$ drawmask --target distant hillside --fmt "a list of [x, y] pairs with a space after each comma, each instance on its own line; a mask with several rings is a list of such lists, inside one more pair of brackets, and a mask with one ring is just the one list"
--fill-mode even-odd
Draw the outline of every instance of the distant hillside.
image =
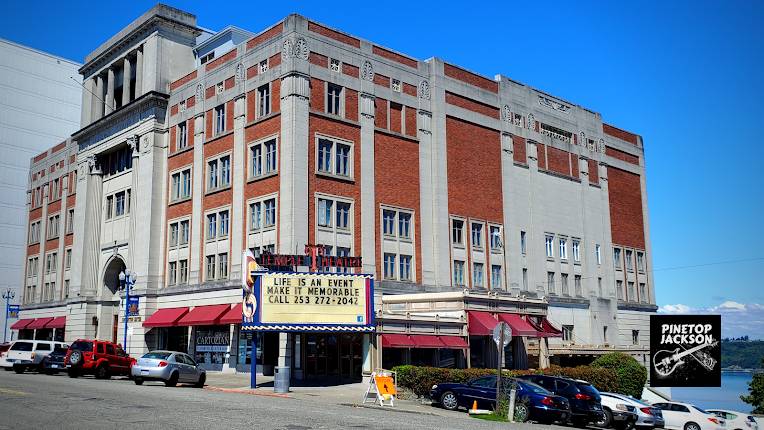
[[733, 366], [737, 366], [748, 369], [753, 368], [762, 368], [762, 360], [764, 357], [764, 341], [738, 341], [722, 340], [722, 368]]

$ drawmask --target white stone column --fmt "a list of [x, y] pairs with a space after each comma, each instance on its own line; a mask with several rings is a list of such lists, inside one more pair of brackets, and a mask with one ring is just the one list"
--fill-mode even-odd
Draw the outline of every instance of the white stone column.
[[375, 168], [374, 145], [375, 96], [367, 93], [360, 93], [360, 115], [361, 131], [360, 135], [361, 169], [360, 175], [361, 195], [361, 254], [363, 265], [363, 273], [376, 274], [376, 257], [375, 234], [377, 230], [375, 219], [377, 209], [375, 203]]
[[201, 100], [197, 100], [197, 112], [201, 113], [194, 118], [193, 169], [192, 168], [193, 181], [192, 183], [193, 189], [191, 228], [191, 242], [189, 262], [189, 276], [188, 283], [192, 285], [197, 284], [201, 281], [201, 261], [203, 257], [200, 255], [204, 224], [203, 225], [202, 202], [204, 191], [204, 171], [205, 167], [204, 158], [205, 125], [203, 103]]
[[425, 285], [437, 285], [437, 271], [435, 229], [434, 210], [433, 167], [432, 129], [431, 131], [432, 114], [424, 110], [418, 110], [419, 161], [420, 179], [420, 214], [421, 236], [421, 256], [422, 266], [421, 283]]
[[[137, 209], [138, 195], [139, 190], [138, 183], [138, 174], [136, 174], [139, 170], [139, 136], [132, 136], [126, 141], [132, 152], [131, 156], [132, 160], [131, 185], [130, 201], [128, 203], [130, 208], [129, 233], [128, 239], [133, 243], [136, 236], [136, 229], [137, 217], [135, 214]], [[130, 270], [135, 270], [135, 257], [136, 251], [134, 246], [130, 246], [129, 251], [128, 260], [126, 264]]]
[[143, 77], [143, 53], [142, 47], [137, 50], [136, 55], [136, 71], [135, 94], [136, 99], [143, 94], [142, 82], [143, 82], [142, 75]]
[[[518, 271], [510, 273], [510, 262], [515, 261], [519, 262], [521, 259], [519, 248], [510, 240], [512, 231], [510, 227], [512, 224], [512, 206], [513, 202], [512, 195], [514, 185], [511, 175], [511, 170], [514, 166], [514, 145], [512, 133], [507, 132], [502, 132], [501, 137], [501, 167], [502, 189], [502, 204], [504, 236], [504, 281], [506, 290], [514, 294], [519, 294], [522, 287], [522, 268], [519, 264], [511, 269]], [[511, 282], [513, 278], [516, 282]], [[506, 127], [505, 122], [502, 126]]]
[[41, 187], [42, 197], [42, 206], [40, 223], [39, 246], [39, 259], [40, 263], [38, 269], [38, 276], [35, 289], [33, 293], [34, 295], [31, 299], [30, 303], [39, 303], [41, 300], [42, 292], [46, 279], [46, 274], [45, 270], [46, 264], [46, 249], [48, 221], [49, 186], [46, 184]]
[[84, 234], [82, 264], [82, 282], [80, 293], [83, 296], [91, 296], [97, 294], [100, 259], [100, 236], [102, 212], [102, 173], [94, 155], [88, 157], [89, 174], [87, 179], [88, 183], [88, 187], [86, 199], [86, 211], [84, 216], [87, 221], [87, 227], [84, 228]]
[[229, 279], [239, 279], [241, 271], [241, 252], [244, 248], [243, 239], [243, 232], [246, 216], [243, 209], [244, 205], [244, 186], [246, 175], [246, 161], [247, 155], [244, 132], [244, 127], [246, 120], [246, 96], [242, 93], [234, 102], [234, 148], [232, 156], [232, 172], [233, 176], [232, 187], [232, 204], [230, 228], [231, 252], [229, 259], [231, 263], [231, 270], [229, 274]]
[[[65, 260], [65, 242], [68, 208], [67, 204], [68, 200], [67, 198], [69, 186], [68, 181], [70, 176], [64, 175], [60, 178], [61, 193], [61, 197], [59, 225], [59, 238], [56, 279], [56, 287], [57, 291], [54, 291], [54, 300], [62, 300], [64, 296]], [[69, 165], [67, 160], [65, 165]]]
[[96, 86], [94, 78], [88, 78], [83, 81], [82, 99], [81, 110], [81, 118], [80, 127], [83, 128], [91, 123], [93, 114], [93, 107], [95, 87]]
[[308, 194], [308, 169], [309, 107], [310, 87], [308, 76], [295, 73], [281, 78], [281, 128], [279, 176], [288, 180], [280, 180], [279, 197], [279, 237], [277, 251], [283, 253], [301, 253], [308, 241], [308, 204], [312, 204], [312, 198]]
[[131, 82], [130, 78], [132, 73], [132, 65], [129, 57], [126, 57], [123, 62], [123, 82], [121, 98], [121, 105], [124, 106], [130, 102]]
[[104, 116], [104, 87], [103, 76], [99, 74], [95, 79], [95, 95], [93, 98], [93, 102], [92, 123]]
[[105, 105], [105, 115], [107, 115], [113, 111], [115, 106], [115, 93], [114, 95], [115, 87], [115, 77], [114, 70], [109, 66], [107, 73], [107, 81]]
[[528, 270], [528, 279], [529, 291], [537, 293], [540, 296], [548, 296], [547, 289], [548, 289], [546, 273], [546, 259], [545, 252], [542, 248], [545, 238], [544, 225], [538, 226], [533, 222], [535, 218], [534, 212], [540, 212], [542, 209], [537, 210], [536, 205], [538, 204], [535, 191], [535, 184], [538, 173], [538, 145], [536, 141], [528, 139], [526, 143], [527, 155], [527, 159], [529, 170], [529, 200], [528, 204], [529, 212], [528, 217], [530, 224], [526, 233], [526, 251], [527, 261], [530, 262]]

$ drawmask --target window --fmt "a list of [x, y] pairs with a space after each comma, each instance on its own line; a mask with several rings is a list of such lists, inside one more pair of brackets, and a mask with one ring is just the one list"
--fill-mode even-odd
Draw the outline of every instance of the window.
[[632, 330], [632, 344], [634, 345], [638, 345], [639, 343], [639, 330]]
[[595, 247], [595, 252], [596, 260], [598, 265], [601, 265], [602, 261], [601, 254], [601, 248], [599, 244], [596, 244]]
[[637, 261], [637, 268], [639, 272], [644, 272], [645, 268], [644, 259], [644, 253], [639, 251], [636, 253]]
[[177, 282], [177, 262], [174, 262], [174, 261], [169, 263], [168, 272], [168, 284], [171, 285], [175, 285]]
[[262, 214], [262, 202], [255, 202], [250, 204], [250, 230], [258, 230], [261, 228]]
[[401, 281], [411, 281], [411, 256], [405, 255], [400, 255], [399, 262], [400, 262], [399, 267], [399, 277]]
[[207, 171], [208, 175], [208, 191], [213, 191], [219, 188], [224, 188], [230, 186], [230, 155], [226, 155], [219, 158], [207, 161], [208, 167]]
[[623, 287], [623, 281], [619, 280], [616, 281], [616, 285], [617, 299], [619, 300], [623, 300], [623, 294], [624, 296]]
[[228, 236], [229, 232], [229, 213], [227, 209], [223, 211], [219, 212], [218, 216], [219, 228], [220, 228], [219, 232], [219, 236], [223, 237]]
[[574, 280], [575, 286], [574, 284], [575, 291], [575, 295], [578, 297], [583, 297], [582, 285], [581, 280], [582, 282], [582, 278], [581, 275], [576, 275], [574, 276]]
[[41, 222], [39, 221], [35, 221], [37, 222], [32, 222], [30, 225], [30, 231], [29, 235], [30, 239], [30, 243], [35, 243], [39, 242], [40, 238], [40, 226]]
[[480, 287], [480, 288], [484, 287], [483, 274], [483, 263], [473, 263], [473, 287]]
[[404, 212], [398, 212], [398, 234], [399, 238], [406, 239], [410, 239], [410, 230], [411, 214]]
[[[262, 143], [257, 143], [250, 146], [250, 178], [256, 178], [262, 175], [269, 175], [277, 172], [277, 141], [275, 137]], [[265, 154], [265, 159], [263, 164], [263, 154]]]
[[205, 55], [200, 58], [200, 64], [204, 64], [208, 62], [213, 59], [214, 59], [215, 55], [214, 51]]
[[265, 216], [263, 224], [265, 228], [273, 227], [275, 224], [276, 211], [275, 208], [275, 198], [270, 198], [263, 202], [265, 210]]
[[191, 196], [191, 168], [172, 174], [171, 179], [171, 201], [175, 201], [188, 198]]
[[626, 250], [625, 252], [625, 256], [626, 268], [628, 271], [633, 271], [633, 251], [631, 250]]
[[598, 296], [603, 298], [604, 294], [602, 282], [602, 278], [600, 277], [598, 277]]
[[98, 160], [105, 176], [111, 176], [122, 172], [132, 168], [132, 149], [126, 144], [120, 147], [120, 148], [98, 156]]
[[260, 74], [264, 73], [269, 69], [268, 60], [269, 59], [265, 59], [265, 60], [260, 61], [258, 65], [258, 71]]
[[318, 138], [317, 172], [349, 178], [353, 177], [352, 154], [352, 146], [351, 144], [333, 140], [326, 138]]
[[67, 214], [66, 225], [66, 234], [69, 234], [73, 233], [74, 210], [75, 209], [69, 209]]
[[123, 191], [115, 194], [115, 208], [114, 213], [115, 217], [125, 215], [125, 192]]
[[567, 252], [567, 239], [565, 238], [559, 238], [559, 254], [561, 259], [566, 261], [568, 257]]
[[498, 265], [491, 265], [491, 287], [495, 289], [501, 288], [502, 284], [502, 275], [501, 277], [502, 270], [502, 266]]
[[266, 84], [261, 86], [257, 88], [257, 97], [258, 105], [257, 118], [262, 117], [270, 114], [271, 99], [270, 90], [270, 84]]
[[336, 204], [336, 227], [339, 229], [348, 229], [349, 225], [350, 203], [342, 202], [337, 201]]
[[563, 325], [562, 328], [562, 339], [563, 341], [574, 342], [574, 326], [572, 325]]
[[464, 286], [464, 261], [454, 260], [454, 286]]
[[385, 279], [395, 279], [395, 263], [396, 255], [391, 253], [384, 253], [384, 269], [383, 274]]
[[621, 263], [621, 249], [619, 248], [614, 248], [613, 253], [613, 259], [615, 268], [620, 270], [622, 266]]
[[503, 245], [501, 237], [501, 231], [500, 227], [496, 226], [489, 226], [490, 238], [490, 245], [492, 250], [496, 250], [500, 251], [502, 249]]
[[392, 210], [383, 210], [383, 235], [394, 236], [395, 234], [395, 224], [396, 212]]
[[603, 326], [603, 343], [607, 344], [608, 343], [607, 332], [608, 326]]
[[391, 82], [391, 87], [394, 92], [401, 92], [401, 81], [397, 79], [392, 79]]
[[169, 233], [170, 237], [169, 242], [170, 247], [174, 247], [178, 245], [179, 233], [179, 223], [171, 223], [170, 226]]
[[60, 215], [55, 215], [50, 217], [49, 217], [47, 230], [47, 239], [58, 237], [59, 233], [59, 227]]
[[207, 240], [215, 239], [217, 237], [224, 238], [228, 236], [229, 232], [229, 210], [223, 210], [219, 212], [207, 214]]
[[628, 287], [627, 294], [628, 294], [627, 299], [629, 301], [636, 301], [636, 298], [635, 283], [631, 281], [627, 283], [627, 289]]
[[330, 70], [336, 72], [340, 72], [341, 70], [341, 64], [339, 60], [338, 59], [330, 58], [329, 64], [328, 65]]
[[581, 261], [580, 258], [580, 241], [576, 239], [574, 239], [572, 243], [573, 255], [574, 262], [578, 263]]
[[[337, 247], [336, 250], [336, 255], [339, 257], [346, 257], [350, 256], [350, 248], [342, 247]], [[348, 267], [338, 267], [337, 270], [338, 273], [350, 273], [350, 268]]]
[[190, 220], [185, 220], [180, 222], [180, 228], [179, 245], [186, 245], [189, 243], [190, 229]]
[[526, 232], [524, 231], [520, 231], [520, 249], [522, 254], [525, 255], [526, 253]]
[[332, 200], [322, 199], [318, 199], [318, 225], [324, 227], [332, 227], [332, 218], [331, 220], [333, 202]]
[[342, 87], [338, 85], [330, 83], [327, 83], [327, 113], [337, 115], [341, 115], [341, 111], [342, 105], [341, 101], [342, 97]]
[[645, 283], [639, 283], [639, 290], [640, 302], [646, 303], [648, 300], [647, 292]]
[[225, 104], [222, 104], [214, 108], [214, 136], [222, 134], [225, 130]]
[[222, 253], [218, 255], [218, 279], [227, 279], [228, 275], [228, 253]]
[[209, 280], [214, 280], [215, 278], [215, 272], [216, 268], [215, 261], [215, 255], [210, 255], [206, 257], [206, 279]]
[[54, 252], [49, 254], [46, 257], [46, 273], [54, 273], [58, 270], [56, 269], [57, 257], [57, 253]]
[[177, 127], [177, 150], [182, 150], [188, 146], [188, 133], [187, 126], [186, 122], [180, 122]]
[[553, 249], [554, 237], [555, 236], [550, 235], [546, 235], [545, 238], [545, 244], [546, 254], [547, 258], [551, 258], [554, 257]]
[[69, 280], [65, 280], [64, 283], [64, 298], [68, 298], [69, 296], [70, 282]]
[[213, 213], [207, 215], [207, 239], [214, 239], [217, 234], [217, 214]]
[[461, 220], [456, 220], [455, 218], [452, 222], [452, 243], [456, 245], [463, 245], [463, 230], [464, 222]]
[[471, 245], [475, 248], [482, 248], [482, 237], [483, 225], [478, 223], [471, 223]]
[[178, 264], [179, 268], [179, 272], [178, 276], [180, 285], [181, 284], [186, 284], [188, 280], [188, 260], [184, 259], [180, 260], [179, 260]]
[[566, 295], [570, 295], [568, 280], [569, 275], [564, 273], [562, 274], [561, 275], [561, 284], [562, 294], [568, 296]]
[[555, 273], [553, 272], [548, 272], [547, 275], [547, 290], [548, 294], [555, 294]]

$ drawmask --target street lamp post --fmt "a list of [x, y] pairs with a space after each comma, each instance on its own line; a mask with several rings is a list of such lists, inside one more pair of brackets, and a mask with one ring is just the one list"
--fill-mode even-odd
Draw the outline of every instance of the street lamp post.
[[5, 299], [6, 304], [5, 309], [5, 318], [3, 338], [3, 344], [6, 340], [8, 325], [7, 327], [8, 321], [8, 314], [10, 301], [15, 298], [15, 291], [10, 288], [3, 292], [2, 298]]
[[128, 352], [127, 339], [128, 322], [129, 310], [130, 290], [134, 284], [136, 279], [136, 274], [126, 269], [119, 273], [119, 277], [120, 289], [124, 288], [126, 293], [125, 296], [125, 305], [124, 328], [123, 347], [126, 354]]

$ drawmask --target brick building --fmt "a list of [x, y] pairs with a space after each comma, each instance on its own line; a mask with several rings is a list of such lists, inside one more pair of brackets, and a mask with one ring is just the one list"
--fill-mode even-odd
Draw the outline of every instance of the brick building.
[[[499, 75], [492, 80], [436, 58], [421, 61], [293, 14], [258, 34], [231, 27], [212, 34], [200, 28], [191, 14], [159, 4], [92, 52], [84, 61], [82, 127], [69, 140], [31, 160], [28, 263], [21, 320], [16, 324], [21, 336], [122, 339], [124, 303], [117, 274], [126, 269], [138, 274], [132, 294], [139, 296], [139, 314], [129, 318], [128, 350], [132, 355], [152, 348], [185, 349], [211, 369], [249, 368], [251, 334], [240, 331], [241, 251], [295, 254], [307, 244], [322, 244], [330, 255], [363, 257], [360, 272], [375, 275], [377, 334], [258, 334], [258, 360], [266, 373], [273, 364], [290, 365], [298, 378], [320, 375], [354, 377], [373, 368], [406, 362], [447, 366], [492, 365], [496, 361], [487, 332], [500, 320], [510, 322], [516, 334], [506, 365], [517, 367], [584, 360], [604, 351], [625, 350], [644, 360], [648, 343], [647, 321], [654, 304], [642, 137], [603, 122], [600, 114]], [[218, 349], [199, 344], [200, 334], [229, 342]]]

